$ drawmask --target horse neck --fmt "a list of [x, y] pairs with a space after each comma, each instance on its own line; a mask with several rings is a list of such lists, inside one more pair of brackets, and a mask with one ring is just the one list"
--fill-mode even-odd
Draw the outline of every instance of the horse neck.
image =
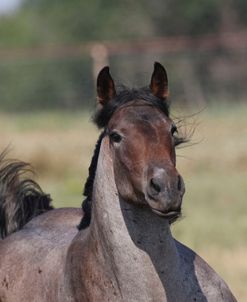
[[127, 203], [119, 198], [114, 179], [113, 165], [109, 145], [108, 139], [104, 139], [101, 147], [94, 186], [93, 201], [92, 219], [89, 231], [91, 242], [97, 242], [97, 251], [101, 250], [98, 254], [104, 255], [98, 258], [104, 260], [104, 266], [107, 271], [111, 270], [111, 278], [115, 279], [116, 286], [124, 301], [164, 301], [165, 295], [168, 301], [176, 301], [172, 298], [178, 297], [180, 288], [184, 295], [184, 288], [182, 288], [182, 278], [181, 269], [179, 272], [179, 259], [175, 243], [171, 234], [168, 222], [150, 211], [150, 209], [143, 208]]

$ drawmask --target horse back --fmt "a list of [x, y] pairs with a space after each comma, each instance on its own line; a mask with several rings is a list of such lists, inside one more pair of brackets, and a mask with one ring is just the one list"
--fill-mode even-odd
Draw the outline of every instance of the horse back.
[[67, 251], [72, 240], [78, 232], [77, 227], [80, 221], [82, 214], [80, 209], [65, 208], [53, 210], [36, 217], [27, 224], [19, 231], [0, 241], [0, 302], [33, 301], [60, 301], [59, 297], [62, 288]]

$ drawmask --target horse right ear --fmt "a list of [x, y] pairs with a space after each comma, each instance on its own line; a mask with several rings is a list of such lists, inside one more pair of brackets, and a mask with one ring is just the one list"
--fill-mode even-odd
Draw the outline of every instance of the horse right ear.
[[97, 79], [97, 98], [99, 103], [104, 106], [111, 100], [116, 96], [116, 92], [114, 82], [110, 74], [108, 65], [99, 72]]

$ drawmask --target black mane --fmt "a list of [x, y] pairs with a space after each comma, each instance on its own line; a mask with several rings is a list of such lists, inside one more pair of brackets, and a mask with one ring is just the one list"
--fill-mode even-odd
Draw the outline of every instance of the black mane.
[[[135, 100], [139, 100], [147, 102], [150, 106], [154, 106], [160, 109], [167, 116], [169, 116], [169, 108], [168, 103], [165, 99], [161, 99], [153, 95], [150, 89], [145, 87], [140, 89], [129, 89], [125, 87], [121, 87], [118, 92], [115, 98], [107, 103], [105, 106], [96, 111], [95, 115], [93, 117], [93, 122], [100, 128], [106, 128], [110, 119], [116, 110], [120, 107], [130, 102]], [[95, 147], [93, 156], [88, 170], [89, 174], [86, 182], [84, 187], [83, 194], [86, 198], [82, 201], [82, 207], [84, 215], [78, 227], [79, 230], [84, 229], [89, 226], [91, 218], [92, 195], [95, 176], [100, 148], [102, 140], [105, 134], [105, 129], [100, 135], [98, 139]]]
[[44, 193], [38, 184], [33, 180], [25, 177], [25, 174], [32, 171], [29, 165], [23, 162], [5, 159], [6, 151], [0, 154], [0, 238], [4, 238], [14, 232], [20, 229], [29, 221], [33, 218], [49, 210], [53, 209], [50, 196]]
[[88, 226], [89, 226], [91, 219], [91, 214], [92, 198], [93, 188], [96, 170], [97, 168], [98, 158], [100, 150], [101, 143], [103, 138], [105, 134], [104, 130], [100, 135], [96, 143], [93, 156], [88, 170], [89, 175], [88, 176], [86, 182], [84, 186], [83, 194], [86, 198], [84, 199], [82, 203], [82, 207], [84, 214], [83, 218], [82, 218], [78, 227], [79, 230], [84, 229]]

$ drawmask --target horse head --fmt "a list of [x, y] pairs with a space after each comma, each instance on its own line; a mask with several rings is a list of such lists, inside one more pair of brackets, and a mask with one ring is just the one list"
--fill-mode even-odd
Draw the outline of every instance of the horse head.
[[169, 117], [168, 92], [168, 84], [167, 75], [164, 67], [160, 63], [155, 63], [150, 85], [148, 88], [136, 89], [124, 89], [119, 92], [116, 91], [114, 82], [110, 74], [108, 67], [103, 68], [100, 72], [97, 79], [98, 109], [95, 117], [95, 121], [98, 126], [105, 128], [105, 135], [109, 137], [109, 143], [112, 154], [115, 180], [118, 192], [122, 199], [128, 202], [137, 204], [143, 206], [148, 206], [157, 214], [173, 221], [180, 215], [182, 200], [185, 190], [183, 180], [176, 168], [176, 161], [175, 146], [181, 141], [178, 138], [178, 130], [173, 120]]

